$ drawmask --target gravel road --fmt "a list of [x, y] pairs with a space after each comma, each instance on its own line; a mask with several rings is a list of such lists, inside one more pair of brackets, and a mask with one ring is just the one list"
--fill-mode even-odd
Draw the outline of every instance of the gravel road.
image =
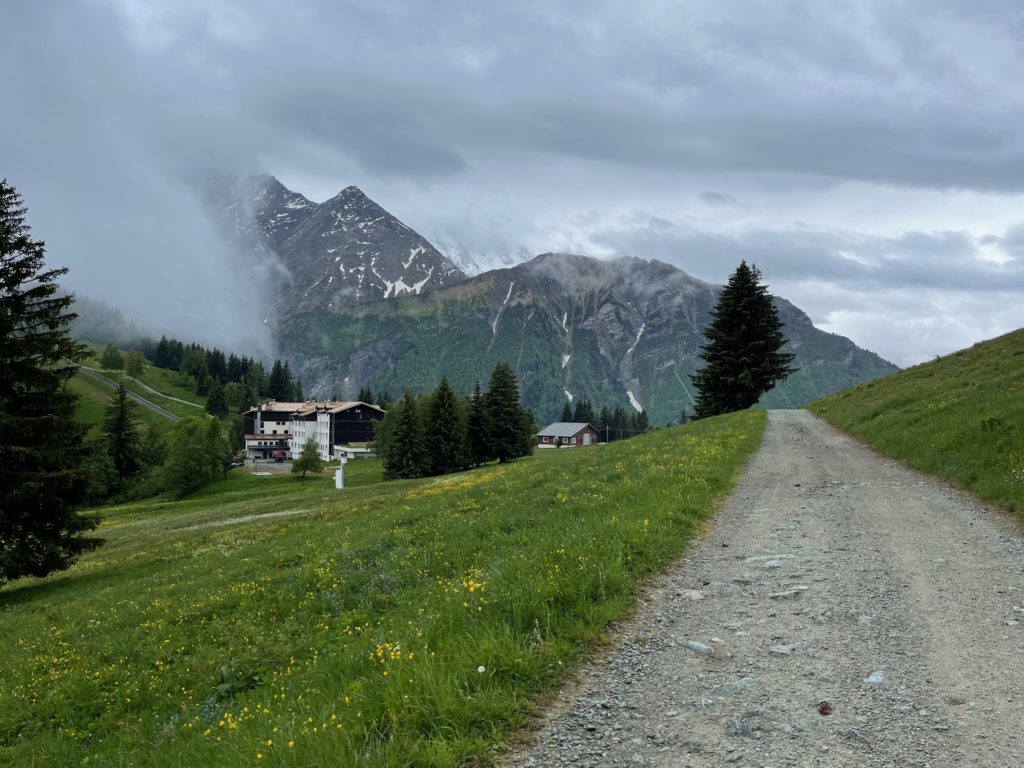
[[713, 526], [641, 601], [636, 616], [616, 629], [614, 650], [592, 664], [555, 700], [529, 745], [505, 757], [509, 767], [540, 766], [974, 766], [1020, 768], [1024, 759], [1024, 528], [1009, 516], [873, 452], [804, 411], [772, 411], [764, 443]]

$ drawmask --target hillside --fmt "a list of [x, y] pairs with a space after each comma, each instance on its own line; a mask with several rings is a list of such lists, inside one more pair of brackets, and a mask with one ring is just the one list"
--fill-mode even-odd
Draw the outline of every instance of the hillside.
[[[632, 258], [607, 261], [566, 254], [544, 254], [522, 265], [494, 271], [428, 293], [293, 315], [280, 328], [280, 344], [309, 391], [321, 396], [353, 397], [362, 385], [399, 394], [404, 387], [429, 391], [446, 374], [457, 389], [467, 393], [499, 361], [508, 361], [517, 372], [525, 405], [534, 409], [539, 422], [557, 417], [566, 398], [585, 398], [598, 405], [644, 408], [655, 425], [678, 420], [694, 391], [688, 377], [698, 365], [704, 330], [721, 287], [699, 281], [669, 264]], [[860, 382], [893, 372], [896, 367], [842, 337], [817, 330], [805, 313], [783, 299], [775, 299], [800, 371], [763, 400], [768, 407], [793, 407]]]
[[1024, 420], [1021, 407], [1024, 402], [1024, 330], [1019, 330], [930, 362], [812, 403], [809, 408], [845, 431], [864, 439], [881, 450], [916, 467], [937, 474], [1017, 512], [1024, 513]]
[[379, 483], [379, 466], [371, 459], [348, 464], [350, 488], [336, 493], [330, 479], [259, 478], [239, 472], [185, 502], [152, 501], [107, 509], [99, 533], [109, 542], [66, 572], [0, 587], [0, 636], [13, 638], [0, 661], [0, 764], [196, 766], [221, 765], [455, 765], [488, 759], [496, 745], [526, 723], [537, 698], [555, 687], [599, 642], [608, 623], [629, 611], [641, 581], [680, 553], [688, 537], [703, 524], [761, 438], [765, 412], [747, 411], [589, 449], [541, 452], [530, 459], [440, 478]]

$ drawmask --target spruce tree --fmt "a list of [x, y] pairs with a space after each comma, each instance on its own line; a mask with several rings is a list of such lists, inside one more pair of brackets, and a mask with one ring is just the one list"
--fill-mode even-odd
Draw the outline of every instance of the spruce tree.
[[789, 365], [794, 355], [778, 352], [786, 342], [778, 314], [766, 286], [759, 283], [761, 275], [756, 266], [750, 267], [743, 261], [729, 279], [712, 312], [712, 320], [704, 331], [708, 342], [699, 353], [706, 365], [691, 377], [699, 392], [694, 416], [700, 418], [740, 410], [753, 406], [765, 392], [796, 370]]
[[429, 405], [426, 432], [431, 435], [430, 473], [436, 475], [445, 474], [462, 470], [468, 465], [467, 432], [467, 419], [462, 403], [450, 386], [446, 376], [433, 393]]
[[562, 413], [561, 411], [560, 422], [567, 423], [573, 422], [573, 409], [568, 400], [563, 403]]
[[107, 451], [119, 478], [123, 480], [138, 474], [142, 464], [141, 451], [135, 412], [135, 405], [129, 400], [127, 391], [122, 383], [118, 388], [116, 395], [106, 410], [103, 423]]
[[521, 407], [517, 380], [512, 369], [507, 363], [498, 362], [492, 373], [484, 400], [489, 449], [491, 453], [502, 464], [519, 457], [531, 454], [534, 446], [532, 416]]
[[478, 466], [494, 458], [490, 448], [486, 409], [479, 383], [477, 383], [468, 404], [467, 412], [467, 448], [471, 465]]
[[374, 401], [372, 391], [368, 386], [363, 386], [359, 391], [357, 397], [357, 401], [369, 404], [374, 404]]
[[79, 515], [75, 509], [87, 493], [87, 479], [82, 466], [85, 428], [76, 420], [74, 395], [65, 387], [86, 351], [67, 336], [75, 315], [68, 310], [74, 298], [58, 292], [58, 280], [67, 269], [44, 269], [44, 242], [33, 240], [25, 220], [26, 209], [19, 194], [6, 180], [0, 181], [0, 583], [27, 575], [40, 576], [68, 567], [78, 554], [98, 546], [100, 539], [81, 537], [83, 533], [96, 527], [96, 519]]
[[266, 394], [270, 399], [278, 401], [290, 401], [292, 394], [292, 383], [280, 360], [275, 360], [268, 378], [266, 386]]
[[207, 413], [217, 418], [222, 418], [228, 415], [228, 407], [225, 393], [225, 389], [218, 379], [212, 379], [207, 398], [206, 409]]
[[390, 414], [393, 424], [388, 430], [387, 448], [384, 463], [384, 476], [389, 479], [422, 477], [429, 473], [429, 458], [427, 453], [424, 427], [416, 400], [407, 389], [404, 396], [393, 409], [394, 414]]

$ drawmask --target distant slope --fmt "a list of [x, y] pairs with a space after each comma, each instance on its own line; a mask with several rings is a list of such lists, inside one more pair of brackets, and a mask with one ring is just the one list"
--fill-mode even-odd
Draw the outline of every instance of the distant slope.
[[810, 409], [844, 430], [863, 439], [895, 458], [950, 480], [1008, 508], [1024, 514], [1024, 328], [930, 362], [812, 403]]
[[[421, 392], [433, 388], [445, 375], [458, 390], [468, 392], [478, 380], [483, 381], [498, 360], [510, 363], [518, 376], [524, 400], [541, 422], [557, 417], [567, 397], [588, 399], [597, 406], [643, 407], [655, 425], [678, 420], [694, 392], [689, 376], [701, 362], [698, 355], [707, 323], [721, 287], [705, 283], [666, 263], [632, 258], [601, 260], [568, 254], [544, 254], [522, 265], [493, 271], [421, 295], [299, 313], [284, 322], [279, 332], [282, 349], [312, 394], [353, 398], [363, 384], [398, 395], [405, 386]], [[807, 315], [786, 300], [775, 299], [800, 371], [764, 399], [769, 407], [792, 407], [897, 369], [844, 337], [816, 330]]]
[[[69, 381], [69, 388], [79, 397], [76, 409], [76, 415], [79, 421], [88, 426], [87, 439], [101, 436], [105, 412], [115, 391], [99, 381], [80, 372]], [[155, 425], [162, 430], [170, 427], [171, 421], [137, 404], [133, 411], [138, 417], [139, 430], [144, 433], [151, 425]]]

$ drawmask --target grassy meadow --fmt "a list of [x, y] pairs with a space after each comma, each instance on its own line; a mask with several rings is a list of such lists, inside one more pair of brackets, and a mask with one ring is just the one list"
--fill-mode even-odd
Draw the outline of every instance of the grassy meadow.
[[[69, 382], [69, 387], [78, 397], [76, 412], [78, 420], [89, 427], [87, 438], [99, 437], [102, 433], [102, 425], [106, 409], [112, 400], [115, 390], [78, 372]], [[144, 434], [150, 424], [156, 424], [162, 428], [168, 427], [170, 423], [168, 419], [138, 405], [134, 410], [140, 430]]]
[[1024, 515], [1024, 330], [1020, 330], [812, 403], [809, 408], [835, 425], [908, 464], [946, 478], [998, 504]]
[[105, 509], [100, 533], [109, 542], [67, 571], [45, 579], [19, 581], [0, 589], [0, 630], [6, 652], [0, 660], [0, 763], [22, 766], [90, 765], [145, 766], [440, 766], [489, 763], [502, 742], [527, 722], [535, 703], [601, 642], [608, 623], [627, 613], [643, 580], [678, 555], [731, 485], [738, 468], [759, 444], [766, 415], [754, 409], [591, 449], [543, 451], [526, 460], [433, 479], [380, 483], [380, 465], [371, 459], [348, 463], [347, 489], [336, 492], [330, 478], [253, 477], [241, 471], [181, 502], [151, 501]]

